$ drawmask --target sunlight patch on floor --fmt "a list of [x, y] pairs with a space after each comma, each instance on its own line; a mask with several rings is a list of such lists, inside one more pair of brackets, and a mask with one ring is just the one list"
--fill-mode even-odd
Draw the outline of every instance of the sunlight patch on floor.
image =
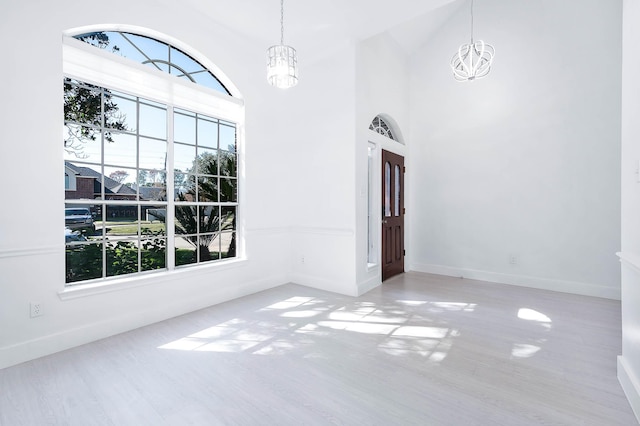
[[448, 352], [459, 333], [430, 318], [420, 315], [433, 310], [463, 312], [473, 312], [476, 304], [449, 302], [434, 302], [415, 300], [400, 300], [382, 305], [366, 301], [353, 300], [345, 304], [333, 304], [321, 299], [297, 296], [276, 302], [256, 311], [258, 317], [251, 320], [243, 318], [232, 318], [161, 346], [158, 348], [186, 351], [231, 353], [249, 352], [256, 355], [283, 355], [301, 349], [310, 353], [310, 348], [318, 343], [318, 338], [333, 338], [336, 330], [363, 335], [378, 336], [376, 346], [382, 352], [395, 356], [419, 355], [437, 363], [446, 358]]
[[541, 347], [539, 346], [528, 344], [514, 344], [512, 350], [512, 357], [517, 358], [529, 358], [535, 355], [539, 351], [541, 350]]
[[532, 309], [526, 308], [521, 308], [518, 312], [518, 318], [529, 321], [537, 322], [543, 327], [547, 329], [551, 329], [552, 325], [552, 320], [546, 315], [538, 311]]

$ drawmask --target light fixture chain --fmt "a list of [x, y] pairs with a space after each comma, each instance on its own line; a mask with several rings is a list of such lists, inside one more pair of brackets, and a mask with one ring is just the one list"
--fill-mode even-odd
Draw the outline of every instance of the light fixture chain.
[[471, 41], [473, 44], [474, 21], [473, 10], [474, 0], [471, 0]]
[[284, 45], [284, 0], [281, 0], [281, 45]]

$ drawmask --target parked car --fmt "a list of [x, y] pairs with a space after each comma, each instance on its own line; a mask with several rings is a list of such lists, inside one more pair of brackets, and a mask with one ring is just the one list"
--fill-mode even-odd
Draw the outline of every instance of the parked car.
[[82, 241], [87, 241], [87, 239], [82, 233], [78, 231], [74, 231], [68, 228], [65, 228], [65, 243], [77, 242]]
[[65, 208], [65, 224], [66, 228], [73, 230], [86, 230], [95, 231], [95, 226], [92, 213], [88, 208]]

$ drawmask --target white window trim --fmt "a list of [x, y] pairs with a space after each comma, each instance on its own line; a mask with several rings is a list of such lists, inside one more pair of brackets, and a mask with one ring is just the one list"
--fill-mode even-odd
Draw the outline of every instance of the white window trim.
[[[63, 36], [63, 75], [67, 77], [166, 104], [170, 113], [174, 107], [207, 115], [236, 124], [236, 154], [238, 158], [238, 202], [236, 228], [237, 249], [236, 256], [232, 259], [193, 265], [169, 268], [164, 270], [143, 272], [116, 278], [89, 280], [85, 283], [81, 281], [72, 285], [64, 284], [64, 289], [58, 293], [63, 300], [150, 284], [162, 277], [205, 268], [222, 270], [239, 265], [247, 260], [246, 253], [244, 231], [245, 226], [241, 209], [244, 204], [244, 101], [240, 98], [224, 94], [209, 88], [179, 79], [174, 76], [102, 50], [69, 36]], [[174, 253], [167, 244], [167, 264], [174, 264]], [[173, 147], [172, 135], [168, 141], [168, 155], [172, 155]], [[167, 217], [168, 222], [173, 223], [172, 217]]]

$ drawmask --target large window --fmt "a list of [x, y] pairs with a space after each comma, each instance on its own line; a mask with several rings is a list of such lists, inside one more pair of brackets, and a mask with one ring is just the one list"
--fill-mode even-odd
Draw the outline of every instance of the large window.
[[[176, 102], [174, 82], [191, 74], [167, 73], [164, 85], [149, 85], [163, 88], [166, 93], [143, 90], [148, 96], [140, 96], [133, 84], [123, 84], [123, 88], [91, 83], [69, 76], [64, 78], [64, 138], [66, 281], [67, 285], [130, 274], [148, 273], [234, 258], [237, 253], [238, 181], [237, 122], [224, 113], [225, 101], [215, 97], [208, 100], [219, 106], [219, 117], [193, 103], [182, 105]], [[181, 52], [166, 44], [130, 34], [117, 35], [159, 48], [165, 46], [175, 59]], [[92, 37], [82, 36], [87, 40], [113, 44], [113, 33], [92, 33]], [[190, 56], [182, 55], [179, 69], [198, 75], [204, 72], [189, 65]], [[110, 71], [97, 67], [87, 74], [92, 77], [104, 75], [106, 81], [112, 82]], [[228, 95], [228, 91], [215, 79], [214, 89]], [[166, 62], [152, 62], [174, 70], [169, 55]], [[207, 100], [207, 90], [199, 90], [198, 97]], [[135, 75], [141, 71], [134, 69], [126, 71]], [[192, 83], [199, 83], [193, 78], [187, 78]], [[105, 47], [91, 42], [94, 47]]]

